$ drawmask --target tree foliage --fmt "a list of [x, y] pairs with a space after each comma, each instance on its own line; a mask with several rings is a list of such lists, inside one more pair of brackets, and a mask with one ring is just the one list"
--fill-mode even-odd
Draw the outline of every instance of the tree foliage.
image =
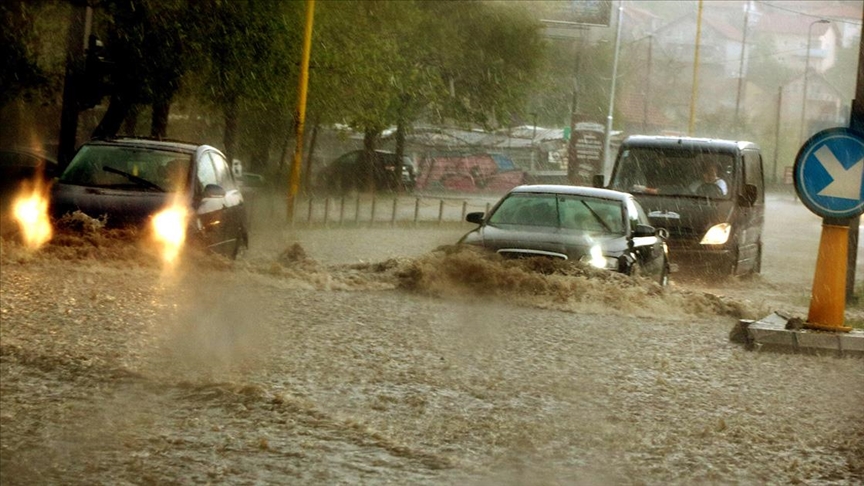
[[34, 49], [36, 43], [34, 28], [34, 12], [30, 5], [22, 0], [14, 0], [0, 3], [0, 66], [4, 66], [0, 71], [0, 106], [4, 105], [23, 91], [40, 87], [46, 80], [45, 75], [39, 67]]
[[[317, 3], [307, 112], [319, 123], [347, 123], [376, 139], [385, 128], [396, 125], [403, 129], [420, 120], [492, 127], [504, 125], [525, 110], [525, 101], [542, 65], [544, 50], [539, 24], [527, 14], [522, 3], [478, 1], [360, 0]], [[165, 136], [169, 107], [180, 100], [187, 114], [222, 119], [225, 151], [232, 152], [238, 146], [257, 147], [261, 159], [267, 159], [271, 142], [285, 140], [294, 115], [306, 2], [283, 0], [94, 0], [94, 33], [104, 41], [110, 72], [110, 102], [95, 134], [112, 136], [139, 106], [152, 106], [151, 135]], [[15, 67], [0, 74], [4, 97], [39, 84], [39, 66], [28, 50], [34, 41], [28, 26], [31, 2], [15, 1], [2, 4], [3, 40], [0, 52], [4, 65]]]

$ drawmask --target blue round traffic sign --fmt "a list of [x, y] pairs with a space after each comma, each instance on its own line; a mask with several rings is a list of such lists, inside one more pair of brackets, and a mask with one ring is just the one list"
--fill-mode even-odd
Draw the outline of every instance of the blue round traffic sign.
[[825, 218], [843, 219], [856, 217], [864, 212], [864, 148], [864, 140], [847, 128], [833, 128], [818, 132], [803, 145], [797, 154], [793, 171], [796, 191], [802, 202], [814, 213]]

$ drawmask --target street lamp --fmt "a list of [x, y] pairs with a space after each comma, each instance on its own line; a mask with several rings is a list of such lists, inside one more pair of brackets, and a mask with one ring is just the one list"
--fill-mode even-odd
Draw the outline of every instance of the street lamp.
[[812, 29], [815, 24], [826, 24], [831, 22], [825, 19], [820, 19], [811, 22], [808, 28], [807, 47], [803, 85], [801, 114], [801, 118], [799, 130], [799, 144], [804, 142], [803, 136], [807, 102], [807, 92], [809, 72], [809, 65], [811, 50], [811, 45]]

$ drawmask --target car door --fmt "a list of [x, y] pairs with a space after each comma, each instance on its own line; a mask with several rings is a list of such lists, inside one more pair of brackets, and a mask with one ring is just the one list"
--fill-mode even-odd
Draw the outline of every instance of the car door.
[[215, 169], [218, 184], [226, 191], [223, 199], [224, 239], [225, 244], [232, 252], [236, 245], [236, 239], [245, 235], [245, 207], [243, 197], [226, 157], [218, 151], [212, 149], [209, 153]]
[[196, 155], [196, 175], [197, 179], [196, 198], [197, 202], [196, 213], [196, 226], [206, 245], [218, 251], [222, 250], [220, 247], [225, 245], [228, 238], [225, 209], [226, 205], [226, 191], [221, 185], [210, 150], [199, 149]]
[[[636, 259], [643, 268], [646, 274], [655, 275], [661, 275], [665, 262], [665, 255], [664, 240], [657, 235], [652, 236], [632, 236], [633, 251]], [[629, 229], [631, 236], [636, 229], [638, 225], [650, 225], [648, 218], [641, 206], [634, 198], [630, 197], [626, 201], [626, 207], [629, 225]]]
[[[761, 257], [762, 231], [764, 224], [764, 176], [761, 155], [758, 150], [748, 149], [743, 151], [744, 186], [742, 184], [742, 194], [737, 203], [739, 207], [741, 227], [738, 233], [738, 246], [739, 272], [751, 270], [758, 271]], [[746, 201], [746, 197], [743, 192], [746, 185], [751, 185], [756, 187], [755, 201]]]

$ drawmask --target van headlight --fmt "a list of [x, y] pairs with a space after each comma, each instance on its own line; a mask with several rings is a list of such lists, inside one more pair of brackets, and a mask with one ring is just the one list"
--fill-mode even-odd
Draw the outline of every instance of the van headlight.
[[732, 226], [728, 223], [721, 223], [711, 227], [705, 234], [700, 243], [703, 245], [721, 245], [726, 243], [731, 232]]
[[602, 253], [602, 249], [599, 245], [595, 245], [590, 250], [590, 255], [583, 256], [580, 260], [582, 263], [586, 263], [596, 268], [616, 270], [618, 269], [618, 259], [604, 256]]

